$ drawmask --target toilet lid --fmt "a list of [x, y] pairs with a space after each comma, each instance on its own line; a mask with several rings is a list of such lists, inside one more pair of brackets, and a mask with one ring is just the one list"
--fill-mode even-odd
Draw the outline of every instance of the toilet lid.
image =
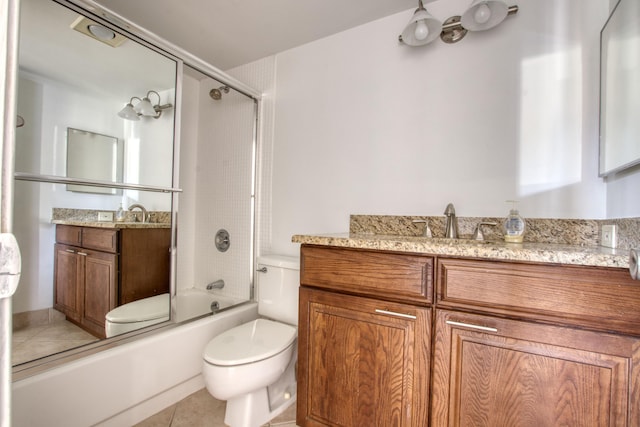
[[277, 322], [264, 319], [257, 319], [226, 331], [211, 340], [204, 349], [203, 358], [209, 363], [216, 365], [225, 366], [245, 364], [259, 361], [270, 357], [281, 352], [291, 345], [295, 339], [297, 334], [296, 329], [292, 326]]
[[113, 323], [125, 323], [140, 322], [149, 320], [153, 320], [165, 317], [169, 318], [170, 306], [170, 298], [168, 293], [146, 298], [122, 305], [107, 313], [106, 320]]

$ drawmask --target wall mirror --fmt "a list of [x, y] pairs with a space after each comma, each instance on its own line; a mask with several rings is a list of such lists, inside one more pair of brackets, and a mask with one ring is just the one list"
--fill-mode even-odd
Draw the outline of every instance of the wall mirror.
[[[66, 176], [86, 180], [93, 180], [109, 182], [122, 182], [123, 158], [123, 141], [115, 137], [78, 129], [68, 128], [66, 146]], [[67, 184], [67, 190], [70, 191], [103, 194], [122, 194], [122, 190], [117, 188], [101, 187], [73, 184]]]
[[605, 176], [640, 164], [640, 122], [638, 118], [640, 111], [640, 3], [636, 0], [620, 0], [616, 6], [601, 33], [601, 89], [600, 122], [600, 161], [599, 170], [600, 176]]
[[[20, 285], [13, 299], [13, 365], [21, 365], [46, 356], [102, 340], [104, 313], [89, 313], [90, 309], [110, 310], [127, 302], [159, 293], [165, 293], [166, 321], [170, 312], [169, 290], [173, 208], [175, 204], [173, 171], [175, 115], [178, 71], [181, 61], [134, 37], [118, 37], [118, 45], [112, 46], [72, 27], [85, 18], [80, 8], [68, 3], [49, 0], [21, 0], [17, 103], [18, 114], [24, 118], [24, 125], [16, 131], [14, 230], [22, 251], [23, 273]], [[66, 242], [62, 252], [54, 251], [54, 244], [62, 238], [56, 232], [54, 212], [69, 220], [98, 221], [97, 212], [114, 213], [121, 204], [125, 210], [132, 205], [142, 205], [150, 214], [152, 224], [134, 224], [137, 228], [126, 229], [116, 228], [118, 241], [112, 249], [101, 250], [100, 264], [78, 258], [83, 241]], [[47, 327], [58, 320], [75, 316], [73, 310], [63, 314], [57, 308], [74, 304], [78, 286], [74, 281], [64, 290], [55, 289], [64, 269], [79, 265], [86, 269], [86, 289], [101, 287], [105, 297], [79, 308], [85, 312], [73, 322], [85, 328], [61, 327], [57, 333], [68, 338], [63, 342], [44, 342], [28, 348], [24, 344], [38, 326]], [[125, 266], [125, 231], [146, 247], [133, 252], [136, 270], [126, 274], [141, 275], [147, 270], [163, 271], [155, 289], [136, 289], [127, 295], [119, 291]], [[128, 103], [136, 104], [148, 96], [153, 104], [166, 106], [153, 117], [139, 116], [137, 120], [125, 120], [117, 114]], [[149, 248], [156, 248], [163, 269], [148, 266]], [[110, 272], [105, 282], [89, 281], [98, 266]], [[96, 186], [94, 182], [115, 182], [114, 186]], [[134, 223], [133, 212], [128, 212], [126, 222]], [[114, 225], [105, 220], [102, 225]]]

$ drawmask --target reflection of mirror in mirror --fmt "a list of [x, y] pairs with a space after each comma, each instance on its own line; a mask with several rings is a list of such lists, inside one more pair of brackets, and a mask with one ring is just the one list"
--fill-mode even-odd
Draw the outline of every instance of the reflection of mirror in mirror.
[[640, 122], [638, 116], [640, 109], [640, 2], [636, 0], [620, 0], [601, 33], [601, 97], [600, 138], [600, 176], [606, 175], [625, 169], [640, 163], [640, 144], [638, 140], [640, 133]]
[[[117, 138], [77, 129], [67, 128], [67, 171], [66, 176], [83, 180], [93, 180], [109, 182], [122, 182], [123, 158], [123, 143]], [[70, 191], [103, 194], [122, 194], [120, 189], [68, 184], [66, 189]]]

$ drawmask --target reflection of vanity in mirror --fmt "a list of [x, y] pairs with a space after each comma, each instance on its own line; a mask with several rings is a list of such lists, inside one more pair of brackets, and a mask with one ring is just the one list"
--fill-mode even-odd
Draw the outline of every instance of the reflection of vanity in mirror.
[[[65, 0], [21, 0], [21, 13], [17, 113], [24, 118], [24, 125], [16, 131], [14, 230], [22, 251], [23, 267], [20, 286], [13, 298], [14, 376], [28, 376], [49, 367], [174, 327], [190, 320], [213, 315], [213, 297], [220, 313], [252, 299], [253, 278], [254, 210], [257, 92], [182, 51], [158, 50], [129, 28], [128, 39], [117, 34], [115, 47], [93, 37], [87, 28], [72, 29], [88, 13]], [[29, 352], [30, 327], [47, 329], [64, 325], [54, 333], [67, 337], [66, 344], [40, 345], [36, 352]], [[219, 253], [208, 237], [221, 227], [231, 230], [231, 251]], [[102, 141], [102, 154], [84, 144], [97, 137]], [[213, 98], [209, 92], [229, 83], [223, 97]], [[92, 174], [79, 176], [72, 163], [77, 161]], [[190, 114], [179, 114], [183, 92]], [[207, 290], [207, 283], [225, 283], [224, 289]], [[183, 55], [196, 63], [187, 65], [172, 54]], [[92, 15], [101, 25], [117, 31], [112, 25]], [[207, 168], [194, 168], [203, 158]], [[116, 221], [120, 205], [125, 217]], [[182, 143], [174, 143], [175, 136], [182, 136]], [[176, 212], [180, 193], [180, 215]]]
[[[62, 333], [75, 338], [50, 348], [42, 346], [35, 352], [14, 344], [14, 364], [22, 363], [105, 337], [107, 315], [125, 304], [164, 294], [166, 298], [155, 323], [168, 320], [170, 311], [171, 256], [173, 187], [174, 111], [178, 61], [134, 40], [122, 38], [120, 44], [114, 47], [71, 27], [81, 20], [79, 12], [48, 0], [24, 0], [21, 5], [21, 23], [19, 63], [18, 110], [25, 123], [16, 134], [16, 174], [14, 212], [14, 229], [25, 260], [20, 288], [14, 297], [14, 334], [19, 339], [21, 329], [66, 319], [68, 323]], [[152, 107], [163, 105], [152, 118], [141, 114], [130, 121], [119, 117], [118, 112], [128, 103], [148, 97], [151, 90]], [[116, 222], [116, 211], [120, 205], [125, 211], [124, 221]]]

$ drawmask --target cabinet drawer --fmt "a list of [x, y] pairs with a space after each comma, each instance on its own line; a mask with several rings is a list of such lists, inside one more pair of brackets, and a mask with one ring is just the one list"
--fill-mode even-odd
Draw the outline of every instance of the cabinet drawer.
[[114, 253], [117, 251], [117, 235], [118, 231], [113, 229], [106, 229], [83, 227], [82, 230], [82, 247]]
[[301, 285], [310, 286], [363, 295], [380, 297], [391, 300], [412, 302], [424, 304], [432, 301], [433, 279], [433, 257], [375, 251], [359, 250], [302, 245], [301, 254]]
[[62, 225], [58, 224], [60, 225], [56, 225], [55, 238], [58, 243], [66, 244], [74, 246], [80, 246], [82, 242], [82, 228], [74, 226]]
[[640, 336], [640, 286], [632, 281], [626, 269], [577, 266], [545, 265], [439, 258], [436, 277], [437, 294], [436, 301], [439, 306], [466, 308], [500, 314], [513, 314], [546, 321], [559, 321], [563, 323]]

